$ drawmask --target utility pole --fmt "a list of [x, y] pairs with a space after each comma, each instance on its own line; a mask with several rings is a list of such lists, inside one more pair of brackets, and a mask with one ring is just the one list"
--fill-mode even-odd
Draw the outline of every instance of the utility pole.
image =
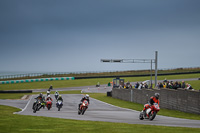
[[158, 51], [155, 51], [155, 88], [157, 84], [157, 68], [158, 56]]

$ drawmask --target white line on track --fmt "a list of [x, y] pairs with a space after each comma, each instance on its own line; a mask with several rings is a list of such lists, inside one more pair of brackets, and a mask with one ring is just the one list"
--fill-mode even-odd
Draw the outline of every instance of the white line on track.
[[21, 113], [26, 109], [30, 102], [33, 96], [34, 95], [32, 95], [25, 107], [26, 108], [22, 109], [22, 111], [12, 113], [14, 114], [18, 114]]

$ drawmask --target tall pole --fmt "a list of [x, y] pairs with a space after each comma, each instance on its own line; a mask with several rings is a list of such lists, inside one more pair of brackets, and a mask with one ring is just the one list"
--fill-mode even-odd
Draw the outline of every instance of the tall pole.
[[155, 51], [155, 88], [157, 84], [157, 67], [158, 55], [158, 51]]
[[152, 59], [151, 62], [151, 84], [150, 88], [152, 88]]

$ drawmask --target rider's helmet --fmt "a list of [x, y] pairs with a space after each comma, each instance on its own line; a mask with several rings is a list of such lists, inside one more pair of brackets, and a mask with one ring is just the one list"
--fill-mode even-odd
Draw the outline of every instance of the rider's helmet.
[[61, 94], [60, 96], [59, 94], [59, 98], [62, 98]]
[[155, 96], [158, 100], [160, 95], [159, 93], [155, 93]]
[[41, 93], [38, 95], [41, 97], [43, 97], [43, 94]]
[[89, 95], [87, 93], [85, 97], [87, 99], [89, 99]]
[[47, 98], [50, 98], [52, 96], [48, 95]]

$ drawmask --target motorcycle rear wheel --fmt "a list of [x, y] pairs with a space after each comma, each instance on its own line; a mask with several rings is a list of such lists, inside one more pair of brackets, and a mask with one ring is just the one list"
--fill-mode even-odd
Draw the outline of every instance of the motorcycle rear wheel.
[[80, 109], [79, 111], [78, 109], [78, 115], [82, 114], [81, 113]]
[[139, 116], [139, 119], [142, 120], [144, 119], [142, 111]]

